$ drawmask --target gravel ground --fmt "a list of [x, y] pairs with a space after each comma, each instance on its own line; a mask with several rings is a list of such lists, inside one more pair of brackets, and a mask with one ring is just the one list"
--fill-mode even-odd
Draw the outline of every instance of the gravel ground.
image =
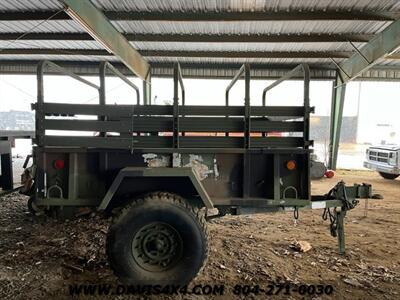
[[[177, 296], [183, 299], [230, 299], [234, 298], [253, 299], [265, 299], [260, 295], [236, 296], [231, 293], [236, 284], [265, 287], [272, 282], [288, 283], [295, 287], [304, 284], [331, 284], [335, 291], [329, 296], [302, 296], [292, 292], [290, 296], [280, 294], [272, 298], [282, 299], [400, 299], [400, 257], [399, 250], [400, 238], [400, 180], [388, 181], [371, 172], [363, 171], [339, 171], [334, 179], [324, 179], [312, 182], [313, 194], [325, 194], [338, 180], [343, 179], [347, 184], [367, 182], [372, 184], [376, 192], [384, 195], [385, 199], [369, 201], [368, 217], [364, 217], [364, 204], [349, 212], [346, 221], [347, 255], [338, 256], [336, 240], [329, 235], [328, 222], [321, 219], [322, 211], [301, 211], [299, 221], [295, 225], [292, 213], [282, 213], [232, 217], [228, 216], [210, 222], [211, 241], [209, 258], [206, 266], [191, 285], [202, 284], [225, 284], [226, 291], [224, 296]], [[96, 216], [83, 217], [73, 221], [62, 222], [45, 217], [34, 217], [27, 210], [25, 197], [16, 193], [0, 198], [0, 299], [69, 299], [69, 284], [110, 284], [116, 287], [119, 283], [109, 268], [104, 247], [109, 220]], [[291, 249], [291, 245], [296, 240], [309, 242], [313, 248], [304, 254]], [[112, 296], [116, 299], [137, 299], [129, 296]], [[89, 295], [75, 298], [90, 299]], [[175, 297], [162, 297], [170, 299]]]

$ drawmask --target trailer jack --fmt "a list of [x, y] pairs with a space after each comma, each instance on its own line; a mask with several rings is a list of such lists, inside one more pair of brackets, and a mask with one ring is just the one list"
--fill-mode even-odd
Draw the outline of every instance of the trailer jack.
[[[337, 237], [338, 239], [339, 254], [344, 255], [345, 253], [345, 241], [344, 220], [346, 215], [348, 211], [354, 208], [358, 205], [359, 201], [358, 199], [378, 199], [377, 195], [372, 195], [372, 190], [371, 185], [363, 183], [362, 185], [358, 184], [354, 184], [353, 186], [346, 186], [344, 182], [340, 181], [325, 196], [326, 201], [339, 200], [343, 203], [340, 207], [330, 207], [325, 208], [322, 217], [323, 220], [327, 220], [329, 216], [330, 224], [330, 232], [333, 237]], [[332, 213], [331, 208], [334, 209]]]

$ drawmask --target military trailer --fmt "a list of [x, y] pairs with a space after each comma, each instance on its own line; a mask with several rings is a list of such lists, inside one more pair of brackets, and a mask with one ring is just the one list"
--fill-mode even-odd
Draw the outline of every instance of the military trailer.
[[[36, 113], [36, 135], [34, 141], [32, 166], [25, 171], [25, 193], [30, 195], [29, 205], [32, 210], [45, 212], [63, 218], [69, 218], [87, 208], [114, 215], [107, 237], [107, 251], [111, 267], [117, 276], [129, 283], [166, 284], [184, 284], [190, 282], [203, 266], [207, 257], [208, 245], [207, 221], [214, 218], [232, 215], [272, 212], [290, 210], [297, 219], [301, 209], [324, 209], [323, 217], [330, 220], [331, 234], [338, 237], [340, 253], [344, 253], [344, 219], [346, 212], [358, 203], [358, 198], [372, 198], [371, 186], [366, 184], [347, 186], [341, 181], [325, 195], [311, 195], [310, 178], [310, 157], [312, 142], [309, 137], [310, 114], [314, 111], [309, 102], [310, 73], [308, 65], [302, 64], [264, 89], [261, 106], [252, 106], [250, 96], [250, 67], [247, 63], [242, 66], [226, 89], [225, 106], [201, 106], [185, 105], [185, 90], [180, 65], [176, 63], [173, 70], [173, 105], [153, 105], [140, 103], [139, 88], [107, 62], [99, 67], [100, 87], [48, 61], [43, 61], [38, 66], [38, 102], [32, 105]], [[99, 104], [77, 104], [55, 103], [44, 97], [44, 71], [50, 70], [69, 76], [99, 91]], [[298, 106], [267, 106], [267, 93], [286, 79], [304, 78], [304, 103]], [[106, 75], [110, 73], [119, 77], [134, 90], [132, 94], [136, 99], [132, 105], [106, 105]], [[243, 106], [231, 106], [229, 102], [230, 89], [243, 75], [245, 84]], [[95, 132], [91, 135], [68, 135], [68, 131]], [[278, 132], [291, 134], [270, 134]]]

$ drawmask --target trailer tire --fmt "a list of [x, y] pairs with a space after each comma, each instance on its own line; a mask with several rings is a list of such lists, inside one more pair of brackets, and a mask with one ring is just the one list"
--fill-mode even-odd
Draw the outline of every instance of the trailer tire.
[[35, 216], [36, 215], [44, 213], [44, 212], [43, 208], [38, 207], [35, 203], [34, 200], [36, 199], [33, 197], [29, 197], [28, 201], [27, 202], [27, 206], [30, 213]]
[[385, 179], [392, 180], [393, 180], [400, 176], [399, 174], [393, 174], [381, 172], [378, 173]]
[[155, 192], [136, 199], [117, 213], [108, 232], [106, 249], [111, 267], [116, 275], [124, 282], [129, 284], [172, 285], [170, 284], [184, 285], [189, 283], [203, 267], [208, 255], [208, 233], [204, 213], [197, 207], [191, 205], [183, 198], [174, 194], [163, 192]]

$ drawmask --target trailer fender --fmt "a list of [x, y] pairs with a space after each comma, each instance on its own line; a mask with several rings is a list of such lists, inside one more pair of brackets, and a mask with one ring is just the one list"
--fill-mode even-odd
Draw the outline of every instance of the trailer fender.
[[192, 184], [197, 193], [200, 197], [205, 207], [210, 209], [213, 208], [213, 204], [209, 196], [203, 186], [200, 179], [194, 170], [190, 167], [168, 168], [169, 167], [164, 168], [156, 167], [158, 168], [136, 167], [126, 167], [121, 169], [108, 190], [105, 196], [99, 205], [98, 210], [105, 210], [108, 206], [119, 188], [124, 179], [129, 178], [138, 178], [149, 177], [158, 178], [173, 177], [188, 178]]

